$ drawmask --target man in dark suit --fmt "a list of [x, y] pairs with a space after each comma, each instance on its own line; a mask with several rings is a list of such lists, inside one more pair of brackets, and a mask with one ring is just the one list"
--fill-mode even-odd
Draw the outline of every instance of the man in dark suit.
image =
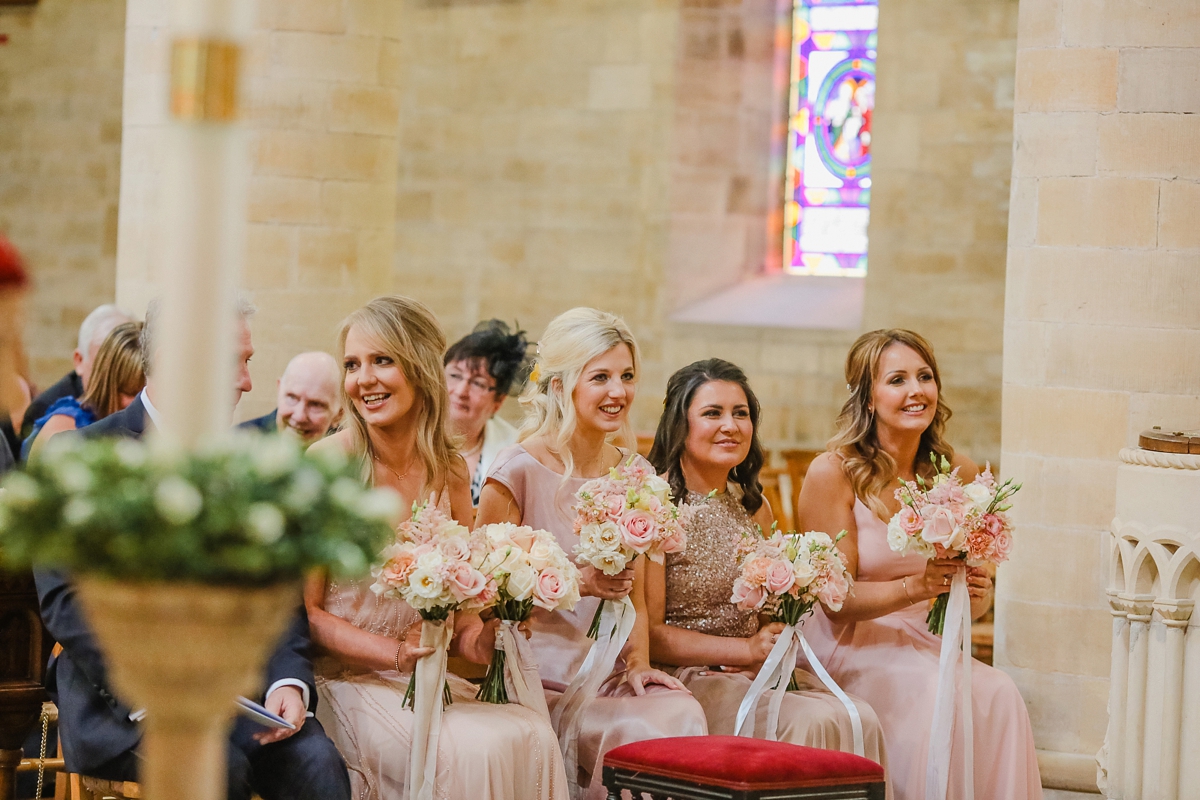
[[58, 381], [34, 398], [26, 410], [19, 433], [22, 440], [29, 436], [36, 421], [46, 413], [54, 402], [63, 397], [80, 397], [85, 390], [95, 356], [107, 335], [118, 325], [131, 321], [130, 316], [116, 305], [106, 304], [98, 307], [88, 314], [80, 326], [77, 347], [73, 354], [74, 369]]
[[[235, 721], [228, 749], [228, 797], [232, 800], [249, 800], [252, 790], [267, 800], [349, 800], [350, 790], [345, 764], [318, 721], [311, 717], [317, 699], [311, 659], [308, 622], [302, 606], [267, 664], [263, 705], [296, 726], [296, 732], [281, 729], [265, 730], [242, 718]], [[52, 571], [37, 571], [35, 575], [45, 626], [64, 649], [51, 663], [47, 683], [59, 707], [62, 748], [68, 770], [112, 780], [137, 780], [140, 714], [110, 692], [104, 657], [82, 615], [67, 575]], [[147, 386], [130, 405], [71, 436], [139, 438], [162, 421], [152, 402], [156, 394], [153, 372], [147, 368]], [[247, 363], [253, 352], [247, 320], [253, 309], [243, 306], [238, 327], [239, 370], [235, 386], [235, 401], [251, 387]], [[151, 303], [142, 337], [143, 361], [149, 366], [154, 347], [157, 307]]]

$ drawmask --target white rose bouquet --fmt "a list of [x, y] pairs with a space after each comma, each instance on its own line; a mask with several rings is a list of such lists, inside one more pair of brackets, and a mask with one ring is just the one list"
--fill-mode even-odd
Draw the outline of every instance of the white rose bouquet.
[[[988, 465], [972, 482], [964, 485], [958, 475], [958, 468], [951, 469], [948, 459], [930, 456], [938, 472], [929, 483], [919, 476], [915, 482], [903, 481], [895, 496], [903, 504], [888, 524], [888, 542], [892, 550], [901, 554], [916, 552], [928, 558], [960, 558], [969, 566], [1003, 563], [1009, 557], [1012, 547], [1011, 523], [1006, 512], [1012, 507], [1008, 500], [1022, 487], [1009, 479], [998, 485]], [[939, 635], [943, 632], [949, 595], [944, 593], [935, 599], [928, 617], [929, 631]]]
[[[619, 574], [641, 554], [658, 563], [663, 563], [665, 554], [682, 552], [686, 545], [685, 525], [688, 508], [677, 506], [670, 500], [670, 485], [650, 469], [647, 463], [632, 455], [626, 462], [611, 469], [608, 476], [589, 480], [577, 492], [575, 527], [581, 543], [575, 547], [577, 563], [590, 565], [609, 575]], [[588, 635], [596, 638], [604, 604], [600, 604]]]
[[492, 661], [476, 698], [487, 702], [508, 703], [510, 685], [521, 703], [545, 711], [545, 702], [539, 684], [530, 688], [524, 675], [532, 665], [532, 678], [537, 675], [536, 663], [523, 652], [524, 639], [515, 628], [519, 623], [528, 620], [535, 606], [549, 611], [573, 609], [580, 598], [579, 571], [549, 532], [509, 523], [497, 523], [483, 526], [476, 531], [486, 544], [487, 550], [480, 569], [497, 591], [493, 609], [501, 624]]

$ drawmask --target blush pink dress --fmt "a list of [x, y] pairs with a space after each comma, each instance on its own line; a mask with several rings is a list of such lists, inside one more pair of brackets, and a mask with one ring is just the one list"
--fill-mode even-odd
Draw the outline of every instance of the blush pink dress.
[[[804, 626], [804, 632], [818, 657], [843, 689], [867, 701], [875, 711], [884, 732], [890, 778], [897, 800], [924, 800], [926, 765], [936, 692], [941, 638], [929, 632], [926, 621], [930, 604], [929, 600], [875, 619], [841, 624], [833, 623], [819, 607]], [[1029, 717], [1023, 700], [1009, 675], [974, 660], [972, 667], [974, 793], [976, 800], [1040, 800], [1042, 792]], [[917, 554], [902, 556], [892, 551], [887, 542], [887, 525], [858, 499], [854, 507], [858, 541], [858, 583], [895, 580], [924, 572], [926, 560]], [[961, 710], [957, 710], [952, 742], [948, 799], [963, 797]]]
[[[705, 715], [699, 703], [688, 693], [651, 685], [644, 696], [636, 696], [624, 679], [624, 663], [620, 659], [584, 716], [578, 746], [580, 776], [568, 776], [568, 780], [577, 778], [587, 800], [603, 800], [608, 797], [600, 779], [603, 754], [623, 744], [662, 737], [707, 735]], [[499, 453], [486, 479], [507, 487], [522, 512], [522, 524], [553, 533], [565, 552], [572, 555], [578, 539], [573, 529], [575, 493], [586, 480], [573, 478], [567, 480], [535, 459], [519, 443]], [[533, 634], [531, 639], [548, 704], [552, 708], [579, 670], [593, 642], [586, 634], [600, 601], [593, 597], [584, 597], [572, 612], [549, 612], [535, 608], [532, 617]]]

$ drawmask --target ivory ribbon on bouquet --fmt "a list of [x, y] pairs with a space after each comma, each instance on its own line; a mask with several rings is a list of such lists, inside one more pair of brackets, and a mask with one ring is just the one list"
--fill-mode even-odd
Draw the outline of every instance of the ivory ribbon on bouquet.
[[575, 779], [578, 773], [578, 740], [584, 714], [602, 684], [611, 674], [618, 658], [634, 627], [637, 612], [627, 595], [619, 602], [603, 601], [599, 632], [582, 666], [555, 706], [551, 720], [562, 750], [571, 798], [578, 798], [579, 788]]
[[798, 650], [802, 649], [811, 667], [826, 688], [842, 702], [850, 718], [853, 735], [853, 752], [861, 757], [865, 755], [864, 738], [861, 717], [854, 703], [832, 678], [822, 665], [799, 629], [788, 624], [780, 634], [765, 662], [743, 699], [736, 716], [735, 735], [752, 737], [755, 732], [756, 711], [762, 694], [769, 688], [774, 690], [769, 701], [766, 731], [766, 740], [777, 741], [779, 715], [783, 699], [798, 659]]
[[503, 677], [506, 689], [510, 698], [515, 698], [517, 703], [534, 711], [549, 719], [550, 715], [540, 681], [538, 666], [529, 644], [518, 627], [520, 623], [512, 620], [501, 620], [496, 635], [495, 649], [503, 651], [505, 657]]
[[973, 731], [971, 681], [971, 610], [967, 582], [967, 569], [964, 565], [959, 567], [952, 580], [942, 637], [937, 689], [929, 747], [926, 775], [926, 800], [945, 800], [948, 793], [949, 770], [954, 722], [956, 664], [962, 654], [961, 701], [964, 744], [962, 755], [964, 788], [962, 800], [973, 800]]
[[446, 682], [448, 650], [454, 631], [453, 614], [444, 622], [427, 620], [423, 622], [420, 643], [422, 647], [434, 648], [432, 653], [417, 660], [412, 679], [415, 683], [414, 692], [414, 724], [407, 781], [409, 788], [407, 796], [413, 800], [433, 800], [435, 787], [438, 747], [443, 711], [443, 693]]

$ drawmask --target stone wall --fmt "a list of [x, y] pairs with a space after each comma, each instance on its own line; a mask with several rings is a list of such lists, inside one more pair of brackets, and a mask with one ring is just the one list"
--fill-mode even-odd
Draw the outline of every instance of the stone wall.
[[114, 299], [123, 67], [124, 0], [43, 0], [35, 7], [0, 7], [0, 34], [8, 38], [0, 47], [0, 230], [21, 249], [35, 278], [25, 339], [34, 381], [44, 388], [69, 370], [80, 322], [94, 306]]
[[1104, 588], [1106, 531], [1113, 520], [1118, 451], [1149, 426], [1196, 428], [1200, 423], [1200, 234], [1200, 94], [1195, 77], [1200, 61], [1200, 7], [1191, 0], [1021, 0], [1004, 352], [1003, 455], [1006, 474], [1026, 482], [1016, 512], [1019, 534], [1013, 562], [1002, 569], [998, 595], [996, 660], [1014, 676], [1029, 704], [1047, 783], [1065, 788], [1095, 788], [1095, 755], [1104, 741], [1111, 624]]

